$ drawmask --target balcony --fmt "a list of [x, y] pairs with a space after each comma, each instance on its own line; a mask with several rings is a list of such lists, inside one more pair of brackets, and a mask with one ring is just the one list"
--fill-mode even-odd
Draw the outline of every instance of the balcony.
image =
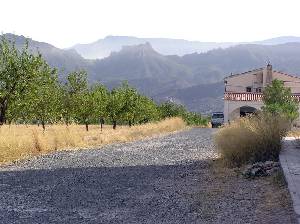
[[[256, 93], [246, 92], [242, 93], [236, 92], [225, 92], [224, 95], [224, 100], [233, 101], [262, 101], [263, 94], [261, 93]], [[300, 102], [300, 95], [298, 92], [297, 94], [293, 94], [293, 98]]]

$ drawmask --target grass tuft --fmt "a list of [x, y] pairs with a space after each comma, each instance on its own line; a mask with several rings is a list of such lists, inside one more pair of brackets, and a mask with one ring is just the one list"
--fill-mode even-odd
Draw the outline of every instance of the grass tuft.
[[239, 119], [220, 129], [215, 136], [215, 143], [222, 157], [228, 166], [240, 166], [244, 164], [270, 160], [277, 160], [278, 158], [281, 147], [281, 142], [282, 138], [286, 133], [289, 127], [289, 123], [283, 118], [275, 116], [269, 116], [265, 114], [258, 114], [260, 115], [251, 116]]

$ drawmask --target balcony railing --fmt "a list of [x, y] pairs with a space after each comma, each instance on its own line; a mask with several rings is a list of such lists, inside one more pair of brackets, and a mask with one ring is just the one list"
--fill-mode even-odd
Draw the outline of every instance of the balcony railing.
[[[263, 95], [262, 93], [254, 93], [248, 92], [244, 93], [232, 92], [225, 92], [224, 95], [224, 100], [235, 101], [262, 101]], [[298, 92], [297, 94], [293, 94], [293, 98], [300, 102], [300, 95]]]

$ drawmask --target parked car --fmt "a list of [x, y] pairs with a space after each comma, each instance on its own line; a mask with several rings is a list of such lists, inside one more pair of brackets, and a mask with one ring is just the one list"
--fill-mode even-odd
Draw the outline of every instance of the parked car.
[[211, 116], [211, 122], [212, 128], [214, 128], [220, 126], [224, 124], [224, 116], [223, 112], [213, 112]]

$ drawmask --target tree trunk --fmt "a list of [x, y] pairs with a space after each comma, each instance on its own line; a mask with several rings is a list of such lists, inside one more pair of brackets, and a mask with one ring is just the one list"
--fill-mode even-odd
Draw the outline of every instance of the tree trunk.
[[45, 123], [43, 119], [42, 121], [42, 126], [44, 132], [45, 130]]
[[113, 129], [116, 129], [117, 123], [116, 121], [113, 121]]
[[104, 119], [102, 118], [100, 118], [100, 122], [101, 132], [102, 132], [104, 121]]
[[87, 122], [85, 123], [86, 131], [89, 131], [89, 127]]
[[5, 100], [0, 107], [1, 107], [0, 112], [0, 125], [3, 125], [5, 123], [6, 119], [5, 118], [6, 114], [7, 104]]
[[69, 124], [69, 120], [67, 118], [65, 121], [66, 126], [70, 125]]

